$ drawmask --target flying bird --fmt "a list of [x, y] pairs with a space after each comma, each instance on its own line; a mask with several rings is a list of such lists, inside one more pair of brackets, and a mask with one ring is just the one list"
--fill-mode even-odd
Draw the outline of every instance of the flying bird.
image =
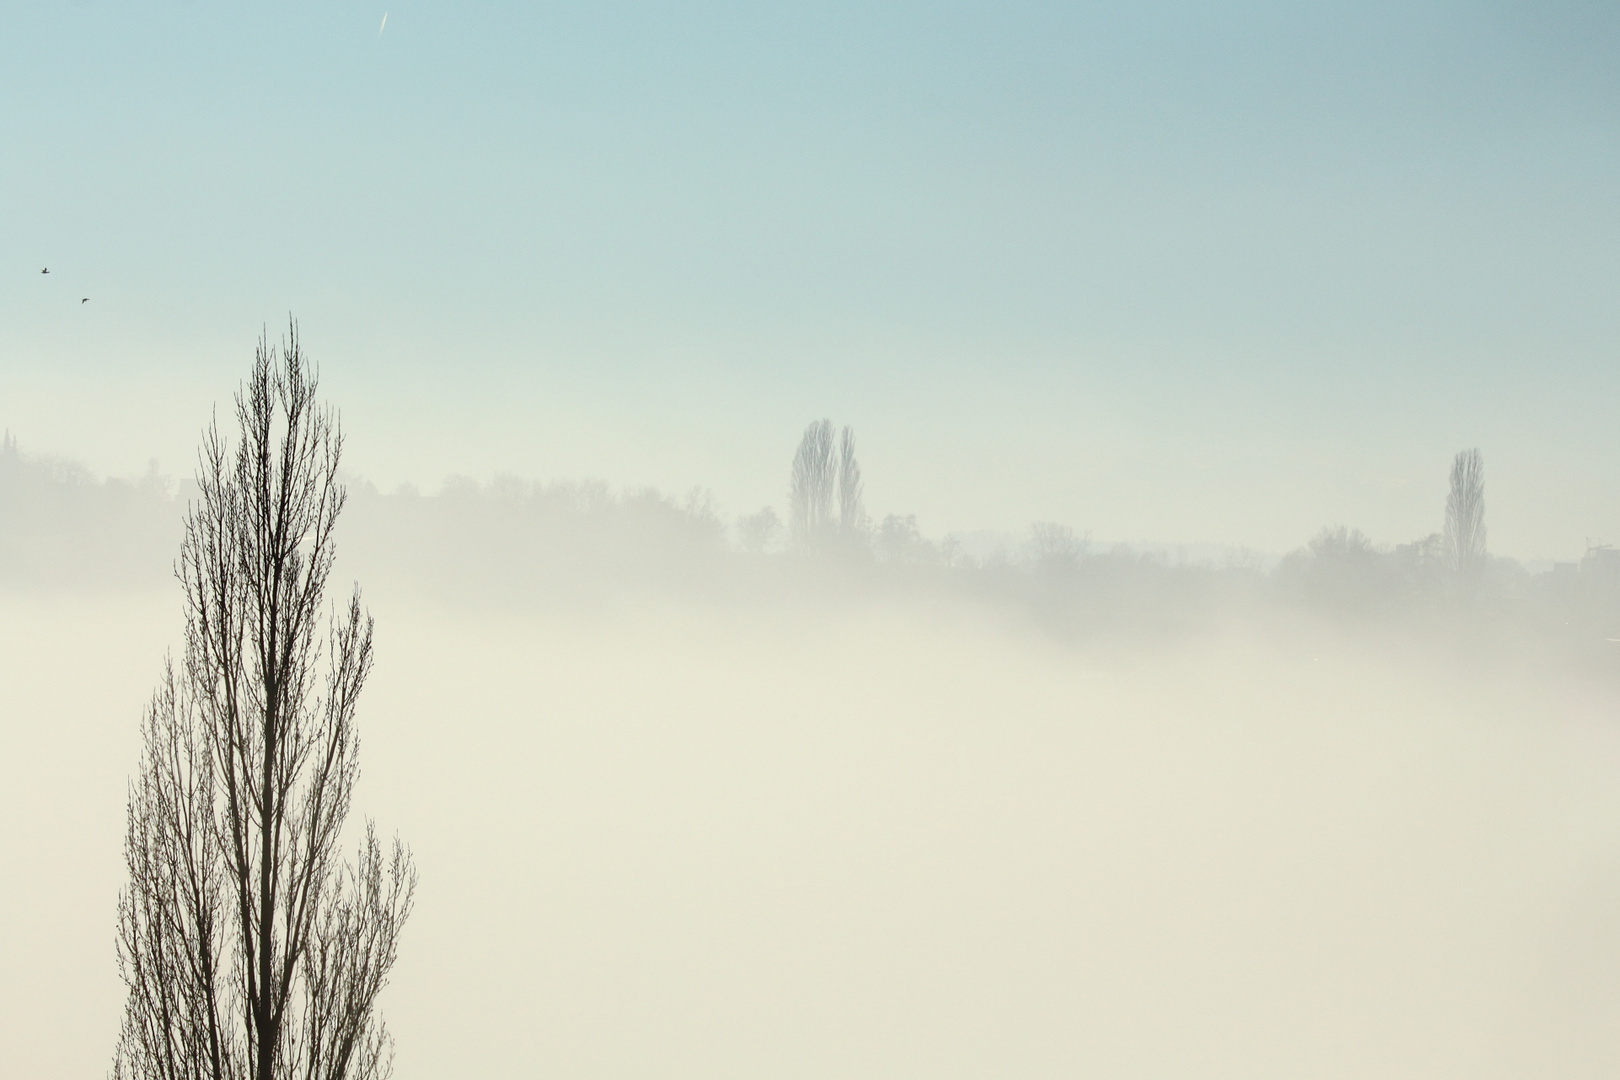
[[47, 266], [41, 270], [41, 274], [49, 274], [50, 272]]
[[87, 303], [89, 298], [82, 298], [81, 300], [81, 304], [86, 303]]

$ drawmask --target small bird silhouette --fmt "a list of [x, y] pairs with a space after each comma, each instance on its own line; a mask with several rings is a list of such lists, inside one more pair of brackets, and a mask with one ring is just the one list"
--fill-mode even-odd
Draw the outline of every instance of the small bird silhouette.
[[81, 300], [81, 304], [88, 302], [88, 298], [82, 298]]
[[41, 274], [49, 274], [50, 272], [47, 266], [41, 270]]

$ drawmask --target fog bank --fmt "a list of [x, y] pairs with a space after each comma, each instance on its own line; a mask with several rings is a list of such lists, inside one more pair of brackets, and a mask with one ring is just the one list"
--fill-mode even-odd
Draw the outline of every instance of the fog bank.
[[[653, 602], [598, 610], [462, 611], [374, 592], [379, 664], [362, 706], [363, 772], [358, 808], [412, 843], [423, 875], [419, 903], [382, 1008], [399, 1040], [397, 1076], [552, 1074], [579, 1076], [1134, 1076], [1283, 1077], [1613, 1075], [1620, 943], [1611, 915], [1620, 899], [1620, 743], [1614, 681], [1602, 671], [1391, 641], [1309, 619], [1118, 648], [985, 619], [979, 605], [889, 599], [824, 607]], [[122, 787], [137, 758], [136, 718], [180, 625], [177, 596], [161, 593], [112, 598], [6, 598], [0, 688], [6, 865], [4, 941], [8, 1058], [24, 1074], [104, 1069], [121, 1002], [111, 951], [112, 905], [121, 883]]]

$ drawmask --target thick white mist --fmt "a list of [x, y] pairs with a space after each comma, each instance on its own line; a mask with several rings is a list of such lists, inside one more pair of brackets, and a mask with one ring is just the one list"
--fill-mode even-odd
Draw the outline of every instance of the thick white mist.
[[[376, 594], [379, 663], [363, 704], [361, 810], [414, 845], [423, 885], [383, 1009], [399, 1041], [398, 1076], [777, 1077], [1426, 1077], [1611, 1076], [1620, 1058], [1610, 1034], [1619, 1003], [1620, 735], [1612, 686], [1525, 656], [1492, 665], [1297, 624], [1123, 648], [1069, 646], [952, 604], [687, 603], [481, 614]], [[4, 998], [6, 1056], [23, 1075], [104, 1070], [122, 1002], [111, 951], [126, 779], [137, 761], [137, 717], [180, 625], [177, 597], [6, 599], [0, 676]]]

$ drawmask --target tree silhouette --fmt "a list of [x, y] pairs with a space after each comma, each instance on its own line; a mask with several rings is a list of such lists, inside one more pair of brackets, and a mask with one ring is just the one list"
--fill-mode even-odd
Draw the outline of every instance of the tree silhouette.
[[171, 663], [143, 719], [144, 750], [129, 799], [126, 852], [129, 880], [118, 905], [117, 956], [128, 998], [112, 1071], [115, 1078], [242, 1080], [376, 1080], [390, 1072], [391, 1041], [373, 1006], [394, 960], [417, 880], [409, 855], [397, 839], [386, 856], [368, 820], [355, 862], [343, 864], [338, 848], [357, 773], [356, 704], [372, 663], [372, 623], [354, 590], [342, 614], [325, 609], [324, 595], [334, 556], [333, 531], [346, 496], [337, 474], [343, 439], [331, 410], [316, 404], [316, 379], [300, 351], [295, 323], [278, 356], [262, 338], [250, 377], [235, 399], [241, 438], [233, 452], [212, 424], [200, 451], [199, 496], [189, 510], [178, 568], [186, 609], [184, 659], [177, 672]]
[[820, 420], [807, 425], [792, 463], [789, 498], [791, 538], [797, 546], [807, 549], [819, 549], [825, 546], [833, 527], [833, 504], [837, 470], [831, 420]]
[[866, 535], [868, 524], [863, 501], [863, 484], [861, 470], [855, 455], [855, 440], [852, 427], [846, 426], [842, 429], [838, 469], [839, 530], [848, 545], [859, 543]]
[[753, 554], [763, 553], [774, 540], [781, 529], [781, 521], [772, 507], [763, 507], [759, 512], [739, 518], [736, 524], [741, 545], [744, 551]]
[[1486, 541], [1483, 462], [1478, 448], [1459, 452], [1455, 457], [1450, 474], [1450, 487], [1446, 504], [1444, 539], [1446, 554], [1450, 565], [1465, 593], [1473, 591], [1478, 586], [1488, 559]]
[[1076, 564], [1085, 550], [1087, 539], [1077, 536], [1070, 527], [1050, 522], [1036, 522], [1031, 527], [1031, 538], [1036, 564], [1045, 569], [1071, 568]]
[[836, 546], [852, 549], [866, 542], [870, 524], [864, 510], [862, 473], [856, 456], [854, 430], [845, 425], [835, 446], [834, 426], [828, 418], [808, 424], [794, 457], [790, 477], [790, 537], [799, 549], [825, 552]]

